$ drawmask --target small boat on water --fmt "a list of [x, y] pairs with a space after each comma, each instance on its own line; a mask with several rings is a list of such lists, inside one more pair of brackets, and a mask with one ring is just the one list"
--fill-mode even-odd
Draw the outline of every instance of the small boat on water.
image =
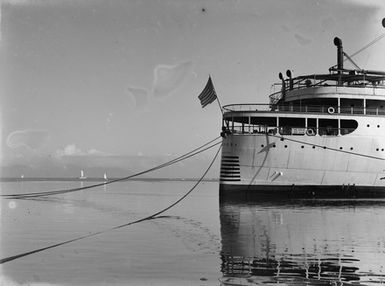
[[80, 175], [79, 179], [82, 180], [83, 180], [87, 178], [84, 174], [84, 171], [82, 170], [80, 171]]
[[105, 179], [103, 180], [108, 180], [107, 175], [105, 172], [103, 178]]
[[[220, 176], [220, 195], [238, 194], [242, 193], [262, 195], [291, 197], [297, 195], [305, 197], [385, 197], [385, 121], [385, 71], [361, 70], [343, 50], [342, 41], [336, 37], [333, 42], [337, 48], [337, 64], [329, 69], [329, 73], [302, 75], [293, 78], [291, 70], [286, 71], [286, 77], [279, 72], [280, 83], [274, 85], [278, 90], [269, 95], [270, 102], [266, 104], [231, 104], [223, 107], [222, 133], [223, 140]], [[344, 60], [349, 60], [355, 68], [350, 70], [344, 66]]]

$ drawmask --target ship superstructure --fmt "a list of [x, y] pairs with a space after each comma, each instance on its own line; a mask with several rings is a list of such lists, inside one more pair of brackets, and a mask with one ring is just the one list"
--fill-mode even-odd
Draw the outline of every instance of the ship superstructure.
[[234, 104], [224, 106], [222, 134], [223, 144], [220, 178], [220, 188], [222, 193], [230, 193], [242, 190], [273, 195], [281, 191], [287, 194], [296, 193], [313, 196], [332, 195], [340, 196], [385, 195], [385, 72], [368, 70], [344, 68], [344, 55], [348, 57], [343, 51], [342, 42], [339, 38], [335, 38], [334, 43], [337, 47], [337, 65], [329, 69], [329, 73], [293, 77], [290, 71], [286, 72], [286, 78], [280, 73], [281, 83], [274, 85], [280, 89], [270, 95], [268, 104]]

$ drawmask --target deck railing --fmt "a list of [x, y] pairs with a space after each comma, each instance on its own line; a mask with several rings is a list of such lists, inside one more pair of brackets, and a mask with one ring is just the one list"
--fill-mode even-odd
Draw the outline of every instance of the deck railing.
[[288, 135], [305, 136], [303, 135], [312, 136], [318, 135], [321, 136], [332, 136], [345, 135], [353, 132], [357, 128], [344, 128], [322, 127], [317, 128], [315, 127], [311, 127], [307, 128], [303, 127], [287, 126], [271, 127], [273, 126], [260, 125], [248, 126], [235, 125], [225, 128], [225, 131], [232, 134], [255, 134], [284, 135]]
[[318, 105], [283, 105], [259, 104], [235, 104], [231, 105], [227, 105], [222, 108], [225, 114], [228, 112], [273, 112], [314, 113], [343, 114], [366, 115], [385, 115], [385, 107], [362, 107], [350, 106]]
[[[278, 100], [282, 98], [282, 93], [285, 92], [286, 93], [292, 90], [298, 90], [307, 88], [312, 87], [344, 87], [365, 88], [380, 89], [385, 90], [385, 80], [383, 79], [383, 75], [378, 78], [378, 80], [373, 81], [373, 77], [369, 76], [361, 75], [357, 80], [357, 75], [353, 74], [354, 75], [343, 74], [343, 83], [338, 83], [335, 78], [332, 80], [324, 77], [326, 75], [317, 75], [294, 78], [291, 85], [289, 79], [285, 79], [285, 91], [282, 90], [282, 83], [275, 83], [271, 86], [270, 103], [277, 103]], [[330, 77], [334, 77], [331, 74]]]

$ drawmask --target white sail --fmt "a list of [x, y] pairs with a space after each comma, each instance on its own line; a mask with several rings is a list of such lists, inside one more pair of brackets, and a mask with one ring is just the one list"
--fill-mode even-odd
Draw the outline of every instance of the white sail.
[[84, 175], [84, 171], [82, 170], [80, 171], [80, 175], [79, 179], [85, 179], [88, 178]]
[[104, 180], [108, 180], [107, 175], [108, 174], [104, 173]]

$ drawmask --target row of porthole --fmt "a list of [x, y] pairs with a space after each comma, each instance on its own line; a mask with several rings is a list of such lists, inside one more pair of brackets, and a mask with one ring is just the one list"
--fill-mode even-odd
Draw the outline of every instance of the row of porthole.
[[[325, 146], [318, 146], [320, 148], [327, 149], [327, 147]], [[314, 150], [317, 146], [313, 145], [312, 147]], [[277, 146], [275, 144], [271, 146], [274, 148]], [[288, 145], [284, 145], [284, 148], [288, 148]], [[354, 150], [354, 148], [352, 147], [350, 147], [350, 150]], [[343, 150], [343, 147], [339, 147], [340, 150]], [[265, 147], [262, 143], [261, 147], [263, 148]], [[306, 146], [302, 145], [301, 146], [302, 149]], [[379, 151], [379, 149], [376, 150]], [[381, 150], [384, 151], [384, 149]]]
[[[370, 124], [367, 124], [367, 127], [370, 127]], [[380, 125], [377, 125], [377, 128], [380, 128]]]
[[[237, 144], [229, 143], [228, 144], [224, 144], [224, 146], [237, 146]], [[376, 148], [376, 151], [385, 151], [385, 150], [383, 147], [382, 149]], [[353, 150], [355, 149], [352, 147], [350, 147], [351, 152]], [[271, 146], [274, 148], [277, 146], [275, 144]], [[288, 148], [288, 145], [284, 145], [284, 148]], [[325, 146], [321, 147], [324, 149], [327, 149], [327, 147]], [[261, 147], [263, 148], [266, 146], [262, 144]], [[312, 148], [314, 149], [317, 147], [313, 145]], [[340, 150], [343, 150], [343, 147], [339, 147]], [[301, 146], [302, 149], [306, 146], [302, 145]], [[322, 148], [319, 146], [318, 146], [318, 147]]]

